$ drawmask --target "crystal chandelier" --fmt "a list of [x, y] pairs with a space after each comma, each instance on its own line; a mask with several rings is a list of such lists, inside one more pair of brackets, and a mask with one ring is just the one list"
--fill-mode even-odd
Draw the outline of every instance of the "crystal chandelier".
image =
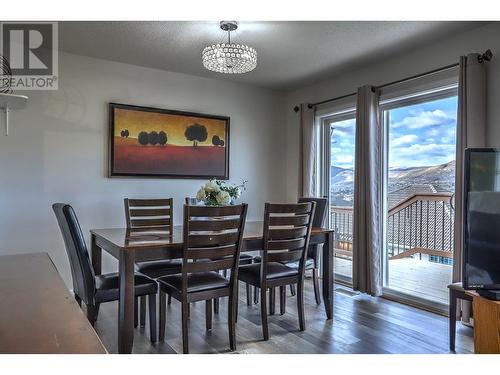
[[237, 29], [238, 25], [236, 21], [220, 21], [220, 27], [221, 29], [228, 32], [228, 42], [213, 45], [205, 47], [202, 53], [203, 64], [206, 69], [217, 72], [229, 74], [238, 74], [250, 72], [257, 66], [257, 52], [253, 48], [246, 45], [231, 43], [231, 32]]

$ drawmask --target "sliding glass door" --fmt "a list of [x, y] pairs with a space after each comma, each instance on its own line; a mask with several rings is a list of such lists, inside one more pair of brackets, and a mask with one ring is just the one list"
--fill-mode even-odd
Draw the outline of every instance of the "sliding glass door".
[[454, 216], [452, 198], [455, 191], [455, 177], [456, 121], [457, 105], [456, 88], [431, 94], [417, 95], [381, 105], [386, 134], [385, 171], [385, 208], [384, 293], [392, 294], [428, 305], [446, 305], [448, 301], [447, 285], [451, 282], [453, 254], [453, 230]]
[[330, 227], [335, 230], [335, 251], [334, 268], [336, 280], [348, 283], [352, 283], [352, 230], [354, 183], [355, 133], [356, 122], [354, 110], [329, 117], [323, 119], [323, 136], [326, 153], [324, 168], [324, 191], [328, 193], [330, 202], [329, 219]]

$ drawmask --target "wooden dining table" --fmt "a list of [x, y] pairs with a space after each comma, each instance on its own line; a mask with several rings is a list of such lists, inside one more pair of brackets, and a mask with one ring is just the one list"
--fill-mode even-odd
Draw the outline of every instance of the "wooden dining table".
[[[97, 229], [91, 230], [91, 254], [94, 271], [96, 275], [101, 275], [102, 249], [118, 260], [119, 265], [120, 291], [118, 319], [118, 347], [119, 353], [132, 353], [134, 330], [134, 275], [136, 262], [165, 259], [175, 259], [182, 258], [183, 236], [182, 226], [175, 226], [171, 236], [166, 232], [129, 229], [125, 228]], [[327, 228], [312, 228], [310, 244], [324, 244], [322, 252], [322, 293], [327, 319], [332, 319], [333, 313], [333, 281], [334, 231]], [[246, 222], [243, 238], [242, 252], [247, 252], [259, 250], [263, 248], [262, 238], [263, 222], [259, 221]]]

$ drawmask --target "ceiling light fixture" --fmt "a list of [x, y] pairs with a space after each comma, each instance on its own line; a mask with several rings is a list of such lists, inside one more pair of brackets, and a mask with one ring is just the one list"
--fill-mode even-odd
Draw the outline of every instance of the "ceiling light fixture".
[[246, 45], [231, 43], [231, 31], [237, 30], [238, 24], [236, 21], [220, 21], [220, 27], [221, 29], [228, 32], [228, 42], [213, 45], [205, 47], [202, 53], [202, 59], [204, 67], [209, 70], [221, 73], [232, 74], [238, 74], [250, 72], [257, 66], [257, 53], [255, 49]]

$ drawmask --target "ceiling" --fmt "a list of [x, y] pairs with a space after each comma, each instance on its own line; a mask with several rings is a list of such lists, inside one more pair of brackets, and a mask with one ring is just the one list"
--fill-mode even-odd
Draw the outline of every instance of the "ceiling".
[[281, 22], [241, 22], [238, 30], [232, 33], [232, 41], [248, 44], [258, 51], [258, 65], [254, 71], [241, 75], [225, 75], [208, 71], [201, 64], [201, 51], [206, 45], [224, 41], [227, 37], [215, 21], [210, 22], [188, 21], [145, 22], [141, 21], [121, 22], [60, 22], [60, 50], [71, 53], [142, 66], [206, 77], [227, 79], [279, 90], [291, 90], [403, 52], [446, 36], [480, 26], [479, 22], [440, 22], [428, 21], [418, 22], [350, 21], [314, 22], [299, 21]]

